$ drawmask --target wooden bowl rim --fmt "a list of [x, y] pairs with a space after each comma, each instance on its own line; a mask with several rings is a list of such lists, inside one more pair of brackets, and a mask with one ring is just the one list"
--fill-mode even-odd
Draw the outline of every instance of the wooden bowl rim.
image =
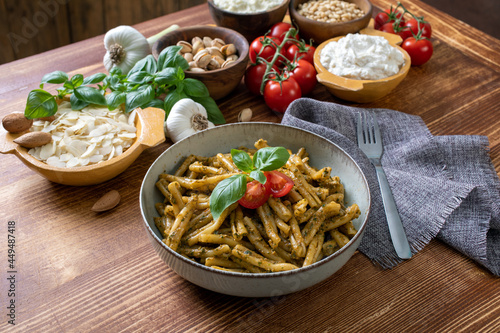
[[[290, 4], [289, 9], [291, 17], [293, 12], [294, 17], [300, 17], [300, 19], [311, 24], [326, 27], [336, 27], [344, 25], [357, 23], [366, 20], [368, 16], [371, 18], [373, 11], [373, 5], [369, 0], [364, 0], [367, 4], [369, 6], [369, 10], [365, 14], [365, 15], [359, 18], [352, 20], [344, 22], [323, 22], [308, 18], [298, 13], [296, 6], [291, 4], [297, 4], [298, 0], [290, 0]], [[344, 0], [344, 1], [352, 2], [348, 0]]]
[[222, 9], [214, 4], [213, 0], [207, 0], [207, 3], [215, 9], [227, 15], [232, 15], [238, 17], [242, 17], [242, 18], [250, 16], [256, 16], [265, 14], [270, 13], [281, 10], [284, 6], [288, 7], [290, 2], [290, 0], [283, 0], [283, 2], [279, 5], [268, 10], [258, 12], [254, 13], [240, 13], [232, 12]]

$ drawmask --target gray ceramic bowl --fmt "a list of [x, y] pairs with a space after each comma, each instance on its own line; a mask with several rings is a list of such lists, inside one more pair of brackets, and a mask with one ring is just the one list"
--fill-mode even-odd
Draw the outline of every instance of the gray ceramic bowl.
[[[310, 132], [278, 124], [251, 122], [219, 126], [196, 134], [176, 143], [170, 147], [152, 164], [143, 181], [140, 193], [140, 206], [146, 230], [156, 252], [168, 266], [185, 279], [201, 287], [224, 294], [247, 297], [266, 297], [277, 296], [299, 291], [316, 284], [331, 276], [346, 263], [356, 250], [363, 236], [370, 206], [370, 195], [366, 179], [362, 172], [354, 160], [335, 144]], [[259, 138], [265, 138], [271, 146], [283, 146], [295, 152], [301, 147], [305, 147], [310, 155], [310, 164], [318, 168], [330, 166], [340, 178], [346, 189], [345, 200], [350, 203], [357, 203], [361, 211], [361, 216], [352, 222], [359, 231], [347, 245], [332, 255], [310, 266], [285, 272], [251, 274], [253, 273], [235, 273], [213, 269], [190, 260], [173, 251], [162, 242], [162, 238], [154, 223], [154, 217], [158, 216], [155, 207], [155, 203], [163, 201], [163, 195], [154, 187], [159, 175], [164, 172], [173, 172], [189, 154], [212, 156], [219, 152], [229, 152], [231, 148], [242, 146], [252, 147]]]

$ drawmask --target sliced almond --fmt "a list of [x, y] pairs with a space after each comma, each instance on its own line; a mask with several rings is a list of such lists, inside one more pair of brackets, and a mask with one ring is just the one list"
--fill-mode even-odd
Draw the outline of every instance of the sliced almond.
[[111, 190], [105, 194], [98, 200], [95, 202], [91, 209], [92, 211], [97, 212], [102, 212], [107, 211], [112, 209], [118, 205], [121, 199], [119, 192], [115, 190]]

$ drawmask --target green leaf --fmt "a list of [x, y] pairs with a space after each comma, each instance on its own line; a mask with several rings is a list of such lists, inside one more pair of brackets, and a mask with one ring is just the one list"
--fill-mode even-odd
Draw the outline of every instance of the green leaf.
[[121, 76], [123, 74], [121, 68], [114, 66], [116, 67], [114, 67], [109, 71], [110, 75], [115, 76]]
[[106, 99], [108, 107], [109, 110], [113, 110], [120, 106], [122, 104], [126, 102], [126, 93], [119, 91], [114, 91], [107, 95], [106, 94]]
[[267, 179], [263, 172], [259, 170], [255, 170], [250, 173], [250, 177], [258, 181], [264, 185]]
[[277, 169], [285, 165], [288, 160], [290, 156], [289, 152], [283, 147], [267, 147], [260, 149], [254, 154], [253, 161], [254, 167], [260, 170], [265, 171], [269, 171]]
[[43, 76], [41, 81], [40, 88], [43, 88], [43, 84], [46, 83], [57, 84], [61, 84], [65, 82], [69, 79], [68, 75], [64, 72], [60, 71], [54, 71], [54, 72], [47, 74]]
[[88, 106], [90, 103], [83, 101], [77, 98], [73, 92], [70, 97], [70, 102], [72, 110], [80, 110]]
[[234, 163], [238, 168], [244, 172], [248, 173], [254, 170], [253, 166], [253, 162], [251, 158], [247, 152], [241, 150], [235, 149], [231, 149], [231, 156]]
[[145, 84], [153, 80], [154, 77], [149, 73], [146, 71], [142, 71], [134, 73], [127, 78], [127, 81], [134, 84]]
[[168, 67], [157, 73], [154, 82], [158, 84], [159, 85], [176, 85], [179, 81], [176, 68]]
[[58, 106], [56, 102], [55, 97], [49, 93], [40, 89], [36, 89], [31, 91], [28, 95], [27, 102], [24, 113], [27, 118], [31, 119], [51, 116], [57, 112]]
[[162, 70], [168, 67], [172, 67], [176, 68], [179, 67], [183, 70], [188, 70], [189, 66], [188, 62], [184, 58], [184, 57], [179, 54], [179, 50], [183, 47], [179, 46], [170, 46], [164, 49], [163, 49], [158, 58], [158, 70]]
[[65, 83], [64, 81], [63, 88], [64, 88], [68, 90], [72, 91], [75, 87], [72, 81], [66, 81]]
[[127, 114], [136, 108], [145, 105], [155, 98], [154, 89], [152, 86], [146, 86], [145, 88], [135, 91], [128, 92], [126, 96], [126, 100], [125, 105]]
[[157, 70], [158, 69], [156, 61], [152, 55], [149, 55], [144, 58], [138, 61], [134, 66], [129, 72], [126, 77], [129, 78], [132, 74], [143, 71], [148, 72], [146, 73], [154, 74]]
[[225, 119], [222, 113], [218, 107], [215, 101], [210, 97], [191, 97], [193, 100], [199, 103], [204, 106], [207, 112], [208, 117], [208, 120], [217, 125], [226, 123]]
[[74, 93], [75, 97], [84, 102], [92, 104], [102, 105], [106, 105], [106, 99], [98, 89], [92, 87], [86, 86], [78, 86], [74, 91]]
[[185, 93], [177, 91], [178, 90], [173, 90], [167, 94], [164, 100], [164, 105], [163, 109], [164, 109], [166, 113], [166, 118], [164, 119], [167, 119], [170, 112], [173, 106], [180, 100], [184, 98], [188, 98], [188, 97]]
[[77, 87], [83, 84], [84, 78], [82, 74], [75, 74], [71, 79], [71, 83], [72, 83], [74, 87]]
[[101, 82], [107, 77], [106, 74], [102, 73], [97, 73], [88, 77], [83, 80], [83, 85], [86, 85], [99, 83]]
[[190, 78], [185, 78], [184, 81], [184, 90], [187, 95], [191, 97], [209, 97], [209, 92], [205, 84], [200, 81], [196, 79]]
[[163, 109], [164, 107], [164, 101], [160, 99], [153, 99], [153, 100], [148, 103], [147, 103], [142, 106], [143, 108], [152, 107]]
[[217, 220], [225, 209], [242, 198], [245, 193], [246, 189], [247, 177], [243, 174], [238, 174], [230, 177], [220, 182], [214, 189], [210, 197], [210, 209], [214, 220]]

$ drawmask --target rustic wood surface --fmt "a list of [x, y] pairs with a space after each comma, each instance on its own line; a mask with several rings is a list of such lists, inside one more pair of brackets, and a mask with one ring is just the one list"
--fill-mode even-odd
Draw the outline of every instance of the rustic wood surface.
[[[35, 332], [117, 332], [121, 331], [164, 332], [406, 332], [498, 332], [500, 328], [500, 280], [485, 269], [439, 241], [434, 240], [414, 257], [391, 270], [383, 270], [373, 265], [362, 253], [356, 253], [344, 267], [324, 282], [301, 292], [278, 298], [251, 299], [226, 296], [202, 289], [180, 278], [160, 260], [147, 239], [139, 209], [139, 191], [142, 179], [151, 163], [169, 146], [168, 142], [144, 152], [132, 166], [118, 177], [100, 185], [80, 188], [58, 185], [47, 181], [31, 171], [12, 155], [1, 155], [0, 212], [0, 282], [0, 331]], [[409, 75], [389, 97], [363, 106], [389, 108], [421, 116], [434, 135], [479, 134], [489, 136], [490, 152], [496, 171], [500, 172], [500, 41], [471, 28], [464, 29], [465, 24], [419, 1], [415, 0], [407, 7], [433, 24], [435, 53], [427, 65], [411, 69]], [[43, 74], [56, 70], [87, 75], [104, 70], [101, 62], [104, 51], [100, 36], [58, 49], [0, 66], [3, 81], [0, 87], [0, 117], [17, 110], [23, 110], [28, 92], [37, 87]], [[255, 121], [280, 122], [280, 117], [269, 110], [260, 98], [252, 96], [242, 87], [218, 103], [228, 122], [235, 122], [238, 111], [245, 107], [253, 108]], [[183, 26], [212, 23], [206, 4], [139, 24], [137, 28], [146, 35], [152, 35], [173, 23]], [[95, 200], [110, 189], [119, 190], [123, 200], [113, 211], [97, 214], [90, 210]], [[7, 250], [8, 221], [15, 221], [15, 284], [10, 283]], [[341, 103], [320, 86], [312, 93], [311, 98]], [[8, 324], [9, 300], [15, 300], [15, 326]], [[372, 0], [380, 8], [387, 8], [393, 3], [387, 0]], [[14, 287], [15, 297], [7, 296]]]

